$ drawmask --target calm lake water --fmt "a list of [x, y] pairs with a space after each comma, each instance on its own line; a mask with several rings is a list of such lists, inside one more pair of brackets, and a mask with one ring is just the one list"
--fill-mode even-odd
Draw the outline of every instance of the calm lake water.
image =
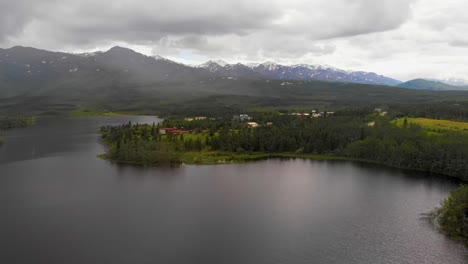
[[455, 188], [456, 184], [422, 174], [411, 174], [389, 169], [346, 162], [332, 162], [297, 160], [270, 160], [247, 164], [204, 166], [185, 165], [178, 168], [146, 168], [115, 165], [95, 157], [105, 151], [96, 132], [101, 125], [129, 122], [158, 122], [157, 117], [96, 117], [61, 119], [42, 119], [34, 127], [6, 132], [6, 142], [0, 149], [0, 263], [94, 264], [111, 263], [159, 263], [248, 264], [279, 263], [468, 263], [468, 252], [464, 247], [449, 240], [434, 229], [421, 215], [432, 209]]

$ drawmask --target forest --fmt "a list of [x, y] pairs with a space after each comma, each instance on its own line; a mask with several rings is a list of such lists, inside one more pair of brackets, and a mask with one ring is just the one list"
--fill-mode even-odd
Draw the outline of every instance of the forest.
[[[205, 153], [228, 153], [232, 155], [265, 155], [276, 156], [281, 153], [299, 157], [309, 155], [323, 156], [373, 162], [393, 167], [447, 175], [468, 181], [468, 131], [430, 131], [412, 123], [406, 122], [400, 128], [391, 122], [393, 117], [381, 115], [372, 111], [345, 110], [317, 118], [304, 117], [275, 112], [258, 112], [252, 114], [252, 121], [257, 123], [259, 127], [248, 127], [245, 122], [235, 121], [230, 118], [208, 118], [204, 120], [193, 120], [187, 121], [181, 118], [167, 118], [160, 124], [146, 125], [129, 123], [119, 126], [101, 128], [103, 139], [109, 146], [108, 158], [115, 161], [151, 165], [167, 163], [176, 164], [184, 162], [186, 152]], [[185, 131], [184, 133], [175, 135], [161, 135], [158, 131], [162, 128], [175, 128]]]
[[441, 207], [436, 210], [436, 213], [438, 221], [442, 230], [446, 233], [452, 238], [461, 242], [468, 246], [468, 185], [462, 185], [456, 189], [441, 203]]

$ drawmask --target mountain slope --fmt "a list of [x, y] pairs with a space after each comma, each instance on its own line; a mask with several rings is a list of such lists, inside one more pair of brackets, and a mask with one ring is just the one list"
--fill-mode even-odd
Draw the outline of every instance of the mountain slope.
[[436, 81], [432, 81], [423, 79], [416, 79], [398, 85], [398, 87], [405, 88], [413, 89], [426, 90], [432, 90], [436, 91], [447, 90], [466, 90], [466, 88], [465, 87], [453, 86], [440, 82]]
[[197, 67], [206, 69], [221, 76], [230, 77], [251, 77], [286, 80], [314, 80], [338, 82], [345, 82], [382, 85], [397, 85], [401, 83], [400, 81], [373, 73], [365, 72], [354, 72], [337, 69], [329, 66], [311, 65], [307, 65], [303, 64], [288, 66], [277, 64], [273, 62], [268, 62], [256, 65], [228, 64], [224, 62], [213, 61], [209, 61]]
[[179, 82], [203, 80], [209, 78], [213, 75], [206, 70], [193, 68], [169, 60], [146, 56], [125, 48], [115, 47], [105, 52], [81, 55], [47, 51], [31, 48], [16, 47], [9, 49], [0, 49], [0, 97], [8, 97], [26, 94], [34, 94], [38, 95], [54, 89], [59, 93], [77, 93], [94, 90], [100, 87], [109, 87], [121, 85], [137, 87], [141, 87], [165, 81], [175, 81]]

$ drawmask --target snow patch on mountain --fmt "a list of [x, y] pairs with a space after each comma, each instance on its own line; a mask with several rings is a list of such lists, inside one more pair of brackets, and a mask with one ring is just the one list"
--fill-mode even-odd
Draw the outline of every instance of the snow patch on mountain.
[[289, 80], [310, 80], [333, 81], [371, 84], [392, 85], [397, 85], [402, 82], [397, 80], [373, 73], [360, 71], [358, 72], [342, 70], [329, 65], [306, 64], [284, 65], [269, 61], [260, 64], [256, 63], [240, 64], [242, 63], [232, 64], [228, 64], [222, 61], [215, 61], [211, 60], [196, 67], [198, 68], [203, 68], [211, 72], [226, 76], [238, 76], [236, 77], [253, 76], [263, 78], [267, 78]]
[[[79, 53], [72, 53], [75, 55], [82, 57], [93, 57], [95, 56], [104, 53], [101, 51], [97, 51], [95, 52]], [[65, 56], [64, 58], [66, 58]]]

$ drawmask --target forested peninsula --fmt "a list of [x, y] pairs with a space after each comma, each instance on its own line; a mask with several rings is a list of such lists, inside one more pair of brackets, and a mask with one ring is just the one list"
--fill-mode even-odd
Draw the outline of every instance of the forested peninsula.
[[100, 131], [104, 142], [109, 146], [108, 151], [103, 157], [119, 163], [147, 165], [177, 165], [182, 163], [195, 164], [213, 164], [248, 161], [276, 157], [295, 157], [317, 159], [355, 160], [375, 163], [398, 168], [421, 171], [451, 176], [466, 181], [468, 177], [468, 131], [464, 126], [466, 122], [459, 122], [463, 126], [448, 128], [428, 127], [403, 117], [396, 119], [379, 109], [372, 111], [347, 110], [336, 112], [320, 112], [316, 111], [295, 113], [263, 112], [219, 118], [200, 117], [182, 118], [168, 118], [159, 124], [128, 124], [102, 127]]

